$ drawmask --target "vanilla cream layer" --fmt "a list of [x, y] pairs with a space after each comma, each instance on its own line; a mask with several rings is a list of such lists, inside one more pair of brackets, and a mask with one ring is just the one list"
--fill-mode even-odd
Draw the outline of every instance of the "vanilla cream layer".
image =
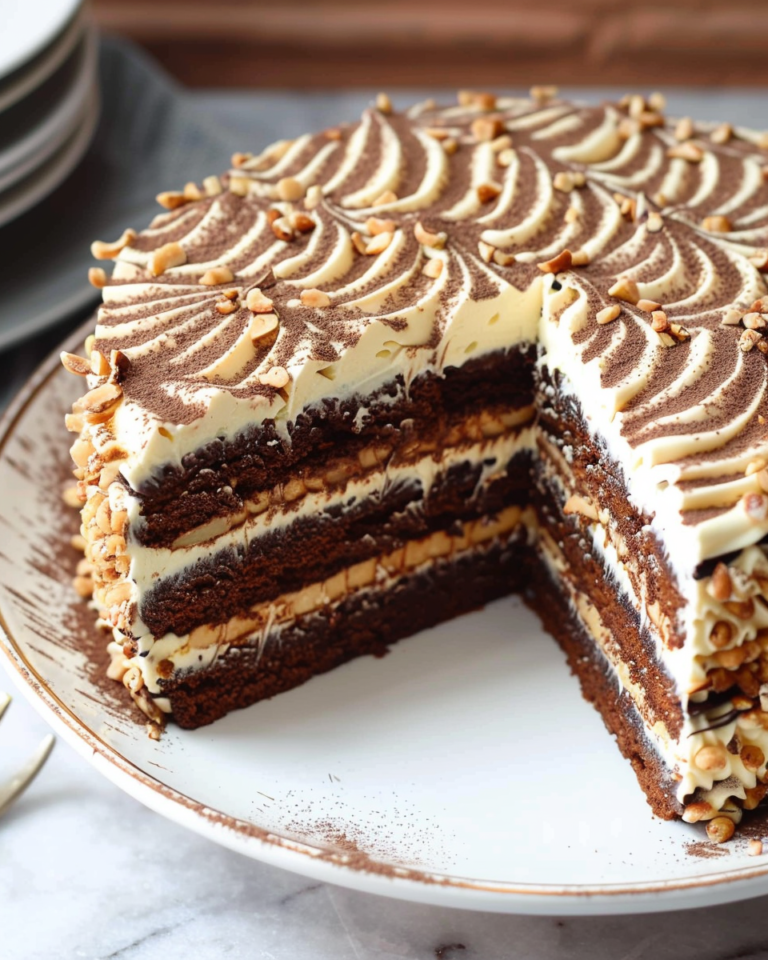
[[[467, 446], [447, 449], [438, 454], [423, 457], [416, 462], [390, 465], [331, 490], [310, 492], [283, 510], [250, 514], [252, 504], [246, 504], [242, 514], [216, 519], [197, 532], [201, 540], [191, 545], [169, 548], [146, 547], [135, 541], [131, 543], [129, 579], [132, 583], [133, 596], [139, 606], [143, 596], [165, 578], [181, 574], [187, 569], [223, 550], [247, 549], [251, 541], [266, 534], [284, 529], [298, 520], [320, 516], [324, 511], [353, 502], [359, 503], [373, 497], [377, 499], [388, 486], [408, 481], [420, 489], [424, 498], [428, 497], [434, 484], [452, 468], [466, 464], [481, 466], [476, 493], [484, 486], [503, 475], [510, 460], [517, 454], [535, 448], [535, 431], [530, 425], [518, 431]], [[134, 530], [141, 524], [141, 503], [132, 496], [127, 502], [129, 523]], [[139, 637], [148, 631], [137, 622], [134, 636]], [[214, 535], [218, 526], [224, 527], [222, 534]]]
[[[158, 680], [175, 672], [202, 669], [210, 665], [233, 645], [247, 645], [262, 648], [268, 637], [279, 636], [279, 629], [299, 618], [340, 603], [352, 593], [367, 590], [378, 593], [388, 591], [402, 578], [425, 569], [439, 560], [453, 561], [468, 552], [486, 549], [495, 542], [506, 539], [519, 530], [527, 538], [535, 523], [532, 512], [516, 507], [509, 507], [496, 516], [463, 523], [461, 533], [453, 535], [440, 531], [419, 540], [409, 541], [403, 548], [352, 566], [321, 582], [308, 585], [300, 590], [254, 606], [246, 615], [232, 618], [224, 624], [204, 625], [181, 637], [171, 633], [159, 638], [146, 635], [139, 639], [137, 655], [125, 657], [123, 645], [127, 638], [113, 627], [114, 640], [108, 646], [112, 660], [109, 675], [124, 682], [134, 693], [143, 688], [154, 694], [161, 692]], [[170, 702], [163, 697], [153, 702], [166, 712], [170, 712]]]

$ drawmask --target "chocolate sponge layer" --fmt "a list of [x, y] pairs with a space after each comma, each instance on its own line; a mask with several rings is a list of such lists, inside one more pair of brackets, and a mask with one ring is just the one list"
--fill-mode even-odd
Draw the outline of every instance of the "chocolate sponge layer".
[[327, 401], [307, 410], [290, 426], [287, 440], [270, 420], [243, 432], [230, 442], [217, 439], [183, 458], [181, 465], [165, 464], [139, 491], [143, 522], [131, 534], [147, 546], [170, 546], [181, 534], [214, 518], [239, 512], [248, 499], [297, 477], [319, 472], [329, 461], [357, 457], [359, 451], [377, 442], [393, 447], [394, 457], [403, 456], [410, 445], [421, 440], [440, 444], [452, 427], [476, 413], [515, 410], [529, 406], [534, 399], [534, 347], [487, 354], [460, 367], [447, 369], [444, 376], [426, 372], [406, 386], [399, 377], [371, 396]]

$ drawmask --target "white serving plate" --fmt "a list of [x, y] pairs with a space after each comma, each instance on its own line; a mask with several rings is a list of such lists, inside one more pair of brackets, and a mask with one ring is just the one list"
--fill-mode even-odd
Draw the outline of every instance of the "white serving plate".
[[38, 87], [62, 65], [73, 51], [83, 34], [86, 22], [85, 9], [81, 9], [48, 48], [4, 80], [0, 79], [0, 112], [7, 109], [27, 96]]
[[96, 630], [68, 584], [77, 556], [67, 543], [77, 518], [62, 514], [60, 492], [68, 466], [68, 438], [61, 425], [62, 414], [81, 386], [53, 360], [36, 375], [8, 414], [0, 444], [0, 646], [21, 689], [54, 729], [110, 780], [155, 811], [242, 854], [322, 880], [408, 900], [502, 912], [577, 914], [655, 911], [738, 900], [768, 892], [768, 857], [748, 857], [746, 838], [719, 849], [707, 845], [701, 828], [654, 819], [631, 771], [568, 672], [559, 649], [517, 599], [509, 599], [398, 644], [386, 658], [358, 660], [275, 699], [232, 714], [212, 726], [189, 733], [171, 726], [157, 743], [100, 685], [82, 647]]
[[23, 66], [56, 40], [76, 14], [83, 0], [4, 0], [2, 7], [2, 28], [0, 32], [0, 79]]

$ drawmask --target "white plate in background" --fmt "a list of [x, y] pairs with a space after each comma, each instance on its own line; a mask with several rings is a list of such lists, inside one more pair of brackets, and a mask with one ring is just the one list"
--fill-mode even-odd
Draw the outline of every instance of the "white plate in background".
[[[115, 698], [123, 687], [106, 683], [84, 653], [89, 641], [103, 651], [91, 614], [69, 583], [78, 557], [67, 543], [78, 516], [64, 513], [60, 497], [70, 461], [62, 416], [83, 387], [52, 358], [30, 384], [6, 417], [6, 433], [0, 437], [0, 647], [21, 690], [61, 736], [116, 785], [157, 812], [235, 851], [318, 879], [402, 899], [477, 910], [564, 915], [658, 911], [733, 901], [768, 893], [768, 856], [749, 857], [745, 837], [720, 848], [707, 842], [703, 827], [655, 820], [632, 772], [569, 672], [560, 649], [518, 600], [509, 598], [395, 645], [385, 659], [362, 658], [293, 690], [192, 732], [171, 726], [157, 743]], [[64, 346], [75, 349], [88, 331], [84, 327]]]
[[52, 44], [23, 66], [4, 79], [0, 79], [0, 112], [8, 108], [24, 98], [39, 86], [65, 62], [83, 35], [87, 20], [83, 7], [66, 27], [61, 35], [54, 40]]
[[0, 33], [0, 79], [23, 66], [57, 38], [75, 16], [82, 4], [82, 0], [4, 0], [2, 7], [2, 29]]

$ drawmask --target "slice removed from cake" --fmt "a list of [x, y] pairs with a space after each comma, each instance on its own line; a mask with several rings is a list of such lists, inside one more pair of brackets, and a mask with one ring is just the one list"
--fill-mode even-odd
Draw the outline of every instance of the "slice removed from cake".
[[156, 728], [166, 715], [191, 728], [296, 685], [332, 667], [512, 592], [523, 592], [559, 642], [660, 816], [710, 821], [712, 835], [722, 839], [764, 797], [768, 746], [768, 445], [766, 437], [768, 211], [764, 137], [747, 131], [668, 123], [655, 99], [584, 107], [539, 91], [531, 100], [463, 94], [455, 106], [420, 105], [402, 114], [371, 108], [358, 123], [274, 144], [258, 156], [235, 155], [231, 172], [159, 197], [166, 210], [145, 230], [93, 248], [97, 258], [116, 260], [112, 274], [92, 272], [104, 299], [85, 359], [66, 354], [64, 364], [88, 383], [70, 415], [88, 572], [79, 584], [112, 634], [110, 676], [123, 681]]

